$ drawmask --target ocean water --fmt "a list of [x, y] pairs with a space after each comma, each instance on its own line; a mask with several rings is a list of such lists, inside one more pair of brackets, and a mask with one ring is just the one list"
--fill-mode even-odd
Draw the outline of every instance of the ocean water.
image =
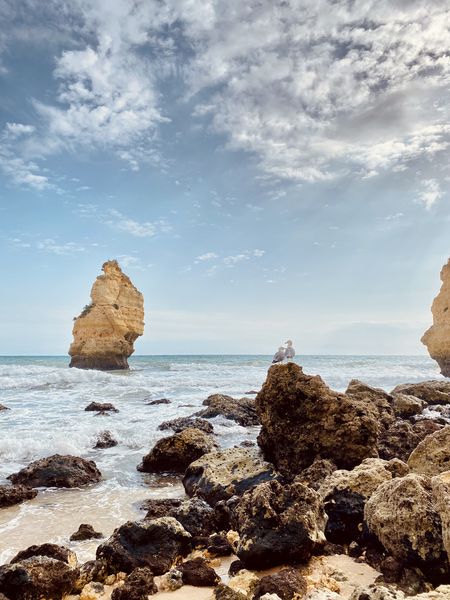
[[[203, 401], [208, 395], [219, 392], [240, 397], [252, 390], [258, 390], [264, 382], [271, 357], [267, 356], [137, 356], [130, 360], [130, 370], [126, 372], [104, 372], [69, 369], [67, 357], [0, 357], [0, 402], [12, 410], [0, 412], [0, 483], [5, 483], [6, 477], [34, 460], [57, 453], [75, 455], [94, 460], [103, 474], [103, 479], [99, 484], [79, 490], [42, 490], [34, 500], [12, 508], [0, 510], [0, 564], [10, 559], [16, 552], [33, 544], [48, 542], [64, 543], [75, 550], [82, 561], [92, 558], [98, 542], [69, 542], [69, 537], [81, 523], [89, 523], [106, 535], [123, 522], [144, 516], [140, 505], [145, 498], [182, 496], [183, 490], [180, 478], [137, 473], [136, 466], [157, 440], [171, 432], [156, 429], [162, 421], [179, 416], [188, 416], [200, 409]], [[441, 378], [437, 364], [426, 356], [302, 356], [297, 359], [307, 373], [320, 375], [332, 388], [342, 391], [353, 377], [390, 391], [396, 384]], [[230, 447], [243, 441], [256, 438], [258, 428], [245, 428], [220, 417], [213, 420], [218, 443], [223, 447]], [[83, 410], [91, 401], [112, 402], [120, 412], [105, 417]], [[119, 446], [104, 450], [93, 450], [98, 433], [108, 429], [118, 441]], [[159, 398], [169, 398], [172, 403], [150, 406], [146, 403]]]

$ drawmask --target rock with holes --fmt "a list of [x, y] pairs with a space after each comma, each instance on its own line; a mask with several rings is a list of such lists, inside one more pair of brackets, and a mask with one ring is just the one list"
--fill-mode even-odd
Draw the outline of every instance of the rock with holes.
[[257, 585], [254, 592], [253, 600], [259, 600], [268, 594], [277, 594], [281, 600], [292, 600], [305, 595], [307, 588], [307, 584], [306, 580], [296, 569], [290, 568], [285, 568], [276, 573], [264, 576], [260, 580]]
[[155, 584], [152, 571], [147, 567], [140, 567], [133, 570], [131, 574], [127, 578], [123, 585], [114, 589], [111, 596], [111, 600], [148, 600], [148, 596], [151, 595], [156, 594], [158, 590]]
[[55, 454], [55, 455], [35, 461], [31, 463], [17, 473], [11, 475], [7, 478], [14, 484], [18, 484], [33, 488], [42, 487], [63, 487], [70, 488], [79, 487], [100, 481], [101, 475], [94, 461], [89, 461], [82, 458], [68, 455], [61, 455]]
[[23, 485], [0, 485], [0, 508], [6, 508], [23, 502], [32, 499], [39, 493], [35, 490]]
[[184, 584], [199, 587], [211, 587], [215, 586], [220, 582], [220, 578], [212, 567], [209, 566], [204, 558], [199, 557], [194, 559], [188, 560], [180, 564], [177, 568], [182, 574], [182, 579]]
[[213, 418], [221, 415], [227, 419], [236, 421], [240, 425], [246, 427], [259, 425], [259, 422], [255, 406], [255, 400], [247, 398], [235, 399], [229, 396], [221, 394], [215, 394], [208, 397], [203, 403], [206, 407], [195, 415], [204, 418]]
[[411, 471], [422, 475], [433, 476], [446, 471], [450, 470], [450, 426], [447, 426], [442, 429], [428, 436], [423, 441], [422, 440], [411, 454], [408, 460], [408, 465]]
[[158, 426], [158, 430], [165, 430], [172, 429], [175, 433], [179, 433], [186, 429], [191, 428], [195, 428], [200, 430], [205, 433], [209, 434], [213, 433], [214, 429], [213, 425], [208, 421], [206, 419], [189, 417], [179, 417], [171, 420], [165, 421]]
[[433, 324], [424, 334], [421, 341], [427, 348], [430, 355], [439, 365], [442, 375], [450, 378], [450, 276], [450, 259], [442, 268], [440, 275], [442, 283], [441, 289], [433, 301], [431, 309], [433, 317]]

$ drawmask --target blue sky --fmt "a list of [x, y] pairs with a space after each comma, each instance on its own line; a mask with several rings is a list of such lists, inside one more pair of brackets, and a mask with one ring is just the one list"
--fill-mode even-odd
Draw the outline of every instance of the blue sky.
[[426, 352], [419, 340], [431, 320], [430, 305], [439, 288], [439, 270], [449, 257], [450, 13], [447, 2], [291, 0], [282, 3], [199, 0], [47, 0], [0, 1], [0, 248], [2, 254], [0, 308], [0, 354], [65, 354], [71, 340], [72, 319], [89, 300], [89, 290], [104, 261], [116, 257], [145, 297], [146, 332], [136, 345], [136, 353], [272, 353], [280, 343], [291, 337], [300, 353], [411, 354]]

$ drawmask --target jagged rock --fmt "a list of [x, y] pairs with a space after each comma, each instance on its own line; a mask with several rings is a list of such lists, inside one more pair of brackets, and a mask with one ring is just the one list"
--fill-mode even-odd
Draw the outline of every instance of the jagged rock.
[[101, 474], [94, 461], [89, 461], [79, 457], [55, 454], [55, 455], [35, 461], [31, 463], [17, 473], [11, 475], [7, 478], [14, 484], [22, 484], [31, 488], [44, 487], [64, 487], [68, 488], [79, 487], [91, 483], [95, 483], [101, 480]]
[[94, 449], [105, 449], [117, 446], [118, 444], [117, 440], [115, 440], [110, 431], [105, 431], [100, 433], [95, 444]]
[[9, 408], [1, 404], [0, 405], [0, 412], [8, 410], [10, 410]]
[[389, 427], [394, 420], [394, 407], [393, 409], [394, 400], [393, 396], [380, 388], [375, 388], [353, 378], [350, 382], [345, 393], [347, 395], [363, 401], [370, 404], [371, 406], [376, 407], [380, 421], [385, 428]]
[[256, 586], [252, 600], [259, 600], [267, 594], [277, 594], [281, 600], [292, 600], [297, 593], [301, 598], [306, 593], [307, 587], [306, 579], [296, 570], [292, 568], [287, 568], [279, 571], [279, 572], [262, 577]]
[[413, 473], [401, 478], [396, 478], [381, 484], [366, 503], [364, 512], [365, 520], [370, 531], [374, 533], [385, 549], [395, 558], [402, 562], [406, 567], [418, 568], [427, 576], [432, 583], [438, 583], [443, 581], [450, 571], [449, 565], [443, 544], [441, 520], [433, 505], [432, 489], [429, 479]]
[[335, 464], [332, 461], [325, 459], [316, 458], [312, 464], [301, 472], [296, 478], [296, 480], [300, 481], [313, 489], [318, 490], [326, 478], [334, 472], [337, 468]]
[[450, 470], [450, 426], [447, 426], [442, 429], [428, 436], [422, 441], [419, 444], [409, 457], [408, 461], [408, 465], [411, 471], [424, 475], [432, 476]]
[[213, 418], [221, 415], [227, 419], [236, 421], [240, 425], [246, 427], [259, 425], [259, 421], [256, 413], [255, 400], [246, 398], [236, 399], [229, 396], [221, 394], [213, 394], [203, 401], [203, 405], [207, 406], [207, 408], [194, 414], [204, 418]]
[[211, 452], [218, 447], [211, 437], [198, 429], [194, 428], [190, 428], [177, 433], [172, 436], [161, 439], [157, 442], [149, 454], [143, 457], [142, 463], [138, 466], [138, 470], [144, 472], [184, 472], [188, 465], [198, 459], [205, 454]]
[[51, 558], [65, 563], [72, 567], [77, 567], [77, 559], [76, 554], [66, 547], [50, 543], [46, 543], [39, 545], [33, 545], [18, 553], [10, 560], [10, 564], [18, 563], [30, 558], [39, 556]]
[[232, 448], [226, 450], [205, 454], [201, 458], [190, 464], [184, 475], [183, 482], [186, 492], [190, 496], [198, 495], [203, 498], [212, 506], [221, 500], [227, 500], [236, 495], [241, 495], [247, 490], [262, 482], [273, 479], [275, 475], [272, 465], [264, 461], [257, 449], [237, 448]]
[[245, 567], [244, 563], [239, 559], [237, 559], [233, 561], [232, 562], [229, 567], [228, 574], [230, 577], [234, 577], [238, 572], [246, 568]]
[[324, 542], [324, 532], [326, 520], [320, 496], [317, 492], [299, 482], [284, 486], [275, 480], [258, 485], [244, 494], [233, 511], [233, 528], [240, 534], [236, 554], [248, 568], [263, 569], [279, 564], [293, 564], [307, 561], [316, 547]]
[[182, 574], [183, 584], [201, 587], [215, 586], [220, 582], [220, 578], [217, 574], [214, 569], [210, 567], [202, 556], [194, 559], [183, 562], [177, 568]]
[[214, 429], [213, 425], [205, 419], [198, 418], [184, 417], [180, 417], [161, 423], [158, 427], [159, 430], [163, 430], [172, 429], [175, 433], [179, 433], [186, 429], [191, 428], [195, 428], [200, 430], [205, 433], [209, 434], [213, 433]]
[[142, 335], [144, 330], [144, 317], [143, 296], [134, 286], [129, 278], [121, 270], [117, 261], [113, 260], [104, 263], [102, 267], [103, 274], [97, 278], [92, 287], [91, 296], [92, 303], [86, 307], [75, 321], [73, 329], [73, 335], [74, 339], [68, 352], [71, 357], [70, 367], [105, 370], [128, 369], [128, 358], [134, 351], [134, 343], [138, 337]]
[[147, 511], [145, 518], [149, 520], [154, 519], [165, 516], [172, 516], [171, 513], [172, 509], [178, 508], [182, 502], [182, 499], [178, 498], [166, 498], [162, 499], [150, 499], [143, 502], [142, 508]]
[[432, 478], [431, 480], [434, 505], [440, 517], [442, 525], [442, 532], [444, 548], [445, 548], [449, 562], [450, 562], [450, 471], [448, 471]]
[[183, 586], [182, 573], [174, 567], [173, 569], [163, 575], [159, 578], [158, 587], [158, 591], [163, 592], [172, 592], [182, 587]]
[[79, 597], [79, 600], [106, 600], [107, 596], [106, 595], [105, 588], [103, 584], [99, 582], [90, 582], [83, 588]]
[[233, 552], [232, 548], [226, 536], [219, 534], [214, 534], [209, 537], [207, 545], [208, 554], [213, 557], [230, 556]]
[[442, 425], [429, 420], [422, 420], [412, 424], [407, 421], [401, 420], [397, 420], [386, 430], [382, 432], [379, 439], [378, 448], [380, 457], [386, 460], [397, 458], [406, 463], [411, 453], [426, 436], [442, 428]]
[[158, 590], [154, 582], [153, 572], [147, 567], [141, 567], [133, 570], [131, 574], [127, 578], [123, 585], [113, 590], [111, 597], [111, 600], [148, 600], [148, 596], [151, 595], [156, 594]]
[[259, 577], [254, 573], [245, 569], [241, 569], [235, 576], [228, 581], [228, 584], [230, 588], [238, 592], [245, 594], [247, 598], [252, 598], [255, 588], [259, 581]]
[[228, 586], [224, 584], [219, 584], [214, 590], [213, 596], [215, 600], [248, 600], [247, 595], [239, 591], [234, 590]]
[[341, 600], [342, 596], [337, 593], [330, 590], [324, 589], [314, 589], [307, 593], [303, 600]]
[[82, 541], [92, 539], [98, 539], [103, 537], [103, 534], [95, 531], [91, 524], [81, 524], [80, 525], [77, 531], [73, 533], [70, 537], [70, 541]]
[[450, 377], [450, 315], [449, 311], [450, 305], [450, 259], [442, 268], [440, 275], [442, 283], [441, 289], [433, 301], [431, 309], [433, 317], [433, 324], [424, 334], [421, 339], [422, 343], [426, 346], [430, 355], [438, 364], [441, 370], [442, 375]]
[[85, 587], [85, 586], [92, 582], [100, 582], [104, 583], [108, 575], [106, 562], [102, 560], [92, 560], [82, 564], [79, 568], [79, 573], [73, 588], [73, 593], [80, 593]]
[[206, 502], [200, 498], [195, 497], [191, 499], [183, 501], [180, 506], [171, 510], [170, 515], [177, 519], [182, 525], [193, 537], [194, 544], [198, 538], [208, 538], [219, 526], [218, 518], [214, 509]]
[[418, 383], [410, 384], [401, 384], [396, 386], [390, 393], [394, 396], [399, 393], [415, 396], [430, 405], [441, 404], [450, 404], [450, 382], [438, 380], [431, 380]]
[[171, 400], [166, 398], [162, 398], [160, 399], [156, 399], [145, 404], [149, 406], [155, 405], [168, 404], [172, 403], [171, 402]]
[[393, 404], [395, 413], [397, 417], [404, 418], [408, 418], [420, 414], [427, 405], [427, 403], [419, 398], [406, 394], [398, 393], [393, 396], [394, 400]]
[[111, 403], [107, 403], [91, 402], [84, 410], [88, 412], [115, 412], [115, 413], [119, 412], [117, 408], [112, 404]]
[[34, 498], [38, 492], [23, 485], [0, 485], [0, 508], [4, 508], [12, 506]]
[[162, 517], [154, 520], [138, 522], [128, 522], [115, 530], [111, 537], [97, 548], [96, 557], [106, 561], [110, 573], [124, 572], [130, 573], [137, 567], [149, 567], [155, 575], [160, 575], [168, 571], [178, 557], [187, 555], [191, 546], [191, 536], [174, 517]]
[[357, 394], [347, 395], [335, 392], [326, 385], [319, 376], [305, 375], [300, 366], [294, 363], [271, 366], [261, 391], [256, 398], [257, 410], [263, 426], [257, 440], [267, 460], [272, 461], [284, 476], [293, 477], [312, 464], [317, 457], [333, 460], [339, 468], [351, 468], [359, 463], [365, 458], [377, 455], [376, 445], [380, 426], [380, 415], [375, 404]]
[[0, 592], [12, 600], [39, 600], [44, 597], [53, 600], [61, 600], [72, 590], [78, 575], [78, 570], [70, 567], [67, 563], [47, 556], [33, 556], [17, 563], [0, 566]]

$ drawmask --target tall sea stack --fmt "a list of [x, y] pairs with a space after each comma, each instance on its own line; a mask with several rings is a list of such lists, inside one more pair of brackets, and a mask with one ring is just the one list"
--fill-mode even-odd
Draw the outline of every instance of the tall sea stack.
[[443, 376], [450, 377], [450, 258], [446, 265], [443, 266], [440, 276], [442, 281], [442, 285], [439, 293], [434, 300], [432, 305], [433, 325], [426, 331], [421, 340], [423, 344], [427, 346], [430, 355], [439, 365]]
[[127, 358], [134, 352], [134, 342], [144, 332], [144, 313], [143, 296], [132, 283], [128, 276], [124, 275], [116, 259], [104, 263], [102, 267], [103, 275], [98, 276], [92, 287], [91, 294], [91, 304], [87, 305], [75, 321], [73, 329], [73, 341], [68, 352], [71, 357], [70, 367], [89, 369], [108, 370], [129, 369]]

